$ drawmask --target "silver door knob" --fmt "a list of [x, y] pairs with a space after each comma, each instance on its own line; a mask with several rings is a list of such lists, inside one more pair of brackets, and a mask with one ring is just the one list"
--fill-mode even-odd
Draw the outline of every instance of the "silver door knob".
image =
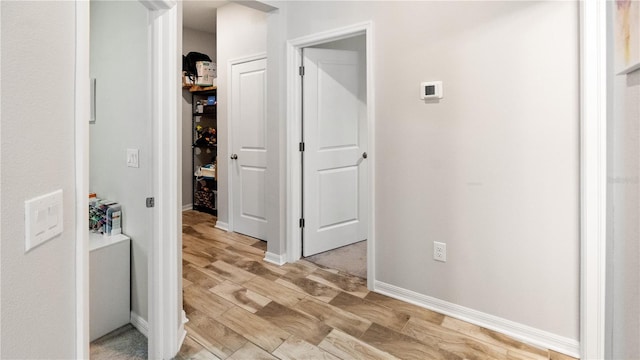
[[233, 160], [239, 159], [238, 158], [237, 154], [233, 154], [229, 157]]
[[362, 156], [365, 160], [368, 156], [366, 152], [365, 151], [362, 155]]

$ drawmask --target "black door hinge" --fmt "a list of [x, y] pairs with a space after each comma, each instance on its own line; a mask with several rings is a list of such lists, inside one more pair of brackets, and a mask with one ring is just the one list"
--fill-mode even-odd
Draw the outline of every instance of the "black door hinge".
[[300, 142], [299, 145], [299, 150], [300, 152], [304, 152], [305, 150], [305, 146], [304, 142]]
[[155, 204], [155, 202], [154, 197], [150, 197], [146, 198], [146, 207], [149, 208], [153, 208]]
[[304, 218], [300, 218], [299, 221], [299, 226], [300, 228], [304, 228], [305, 226], [305, 222]]
[[304, 66], [300, 66], [299, 69], [299, 74], [300, 76], [304, 76], [305, 74], [305, 70]]

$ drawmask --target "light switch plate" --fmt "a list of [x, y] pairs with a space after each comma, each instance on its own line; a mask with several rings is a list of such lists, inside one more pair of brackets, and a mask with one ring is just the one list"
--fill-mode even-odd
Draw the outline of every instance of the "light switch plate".
[[25, 253], [37, 246], [53, 238], [62, 233], [63, 229], [63, 193], [61, 189], [57, 191], [35, 198], [25, 201]]
[[127, 149], [127, 165], [128, 167], [139, 168], [139, 149]]

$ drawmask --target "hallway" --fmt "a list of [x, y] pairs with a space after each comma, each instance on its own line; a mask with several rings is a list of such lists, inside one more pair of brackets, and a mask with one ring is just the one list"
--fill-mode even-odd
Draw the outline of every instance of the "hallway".
[[184, 308], [190, 321], [186, 324], [187, 336], [177, 359], [475, 359], [573, 359], [552, 351], [537, 349], [492, 331], [366, 290], [366, 280], [327, 268], [323, 268], [303, 260], [280, 267], [263, 261], [267, 243], [256, 239], [215, 229], [215, 217], [194, 211], [185, 211], [183, 215], [183, 282]]

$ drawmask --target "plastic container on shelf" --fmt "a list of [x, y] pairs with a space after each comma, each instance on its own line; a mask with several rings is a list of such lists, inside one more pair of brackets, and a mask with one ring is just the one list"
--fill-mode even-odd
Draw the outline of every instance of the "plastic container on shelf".
[[115, 204], [108, 207], [106, 214], [105, 234], [110, 236], [120, 234], [122, 233], [122, 216], [121, 205]]

